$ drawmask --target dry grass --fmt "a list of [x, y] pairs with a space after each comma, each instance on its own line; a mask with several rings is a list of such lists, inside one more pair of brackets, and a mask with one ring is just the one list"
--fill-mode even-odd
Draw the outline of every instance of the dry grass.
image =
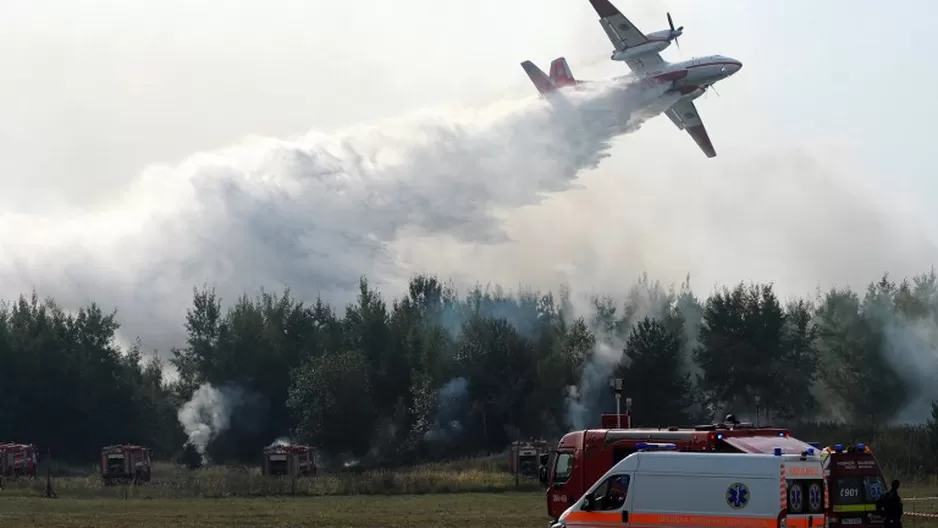
[[[489, 493], [512, 491], [538, 491], [544, 487], [536, 480], [523, 478], [518, 481], [501, 466], [501, 457], [493, 457], [419, 466], [405, 469], [334, 474], [324, 473], [316, 476], [296, 479], [263, 476], [257, 467], [212, 467], [192, 471], [180, 466], [162, 463], [155, 463], [151, 483], [137, 487], [117, 486], [105, 486], [95, 473], [70, 470], [67, 476], [53, 478], [53, 488], [59, 497], [78, 498], [126, 498], [159, 499], [255, 497], [284, 495], [311, 496], [364, 495], [407, 495], [480, 492]], [[45, 478], [36, 478], [5, 482], [4, 496], [39, 496], [45, 488]]]

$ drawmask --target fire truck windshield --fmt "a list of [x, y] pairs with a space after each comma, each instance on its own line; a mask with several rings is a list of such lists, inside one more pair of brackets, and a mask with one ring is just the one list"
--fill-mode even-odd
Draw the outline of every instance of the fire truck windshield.
[[572, 469], [573, 453], [569, 452], [558, 452], [555, 461], [554, 468], [553, 483], [556, 484], [566, 482], [571, 477]]
[[833, 483], [831, 497], [832, 504], [837, 505], [848, 505], [873, 504], [885, 493], [886, 489], [885, 482], [881, 476], [854, 476], [852, 477], [841, 477], [833, 479]]

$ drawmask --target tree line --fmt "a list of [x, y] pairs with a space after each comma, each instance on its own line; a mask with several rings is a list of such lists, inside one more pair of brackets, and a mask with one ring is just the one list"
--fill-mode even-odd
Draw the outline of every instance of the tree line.
[[289, 293], [246, 295], [226, 303], [209, 287], [196, 288], [185, 318], [186, 342], [162, 354], [144, 349], [142, 342], [123, 350], [115, 342], [119, 313], [92, 304], [72, 312], [35, 293], [3, 304], [0, 315], [0, 441], [32, 442], [64, 459], [84, 463], [94, 460], [103, 444], [138, 443], [153, 447], [155, 457], [191, 460], [200, 449], [214, 463], [257, 463], [261, 448], [283, 438], [317, 447], [326, 461], [391, 465], [472, 453], [501, 451], [512, 440], [531, 437], [554, 438], [571, 429], [598, 425], [599, 414], [615, 409], [608, 379], [620, 376], [632, 401], [633, 425], [658, 426], [711, 423], [729, 412], [756, 422], [789, 425], [827, 420], [886, 425], [904, 417], [924, 422], [930, 412], [938, 318], [938, 278], [933, 271], [896, 282], [885, 276], [860, 293], [843, 287], [809, 298], [780, 301], [771, 284], [741, 284], [720, 288], [704, 299], [695, 295], [688, 282], [669, 289], [643, 275], [624, 296], [581, 296], [562, 290], [558, 293], [477, 287], [463, 294], [432, 276], [414, 276], [402, 298], [387, 300], [363, 278], [356, 301], [340, 309], [319, 300], [304, 303]]

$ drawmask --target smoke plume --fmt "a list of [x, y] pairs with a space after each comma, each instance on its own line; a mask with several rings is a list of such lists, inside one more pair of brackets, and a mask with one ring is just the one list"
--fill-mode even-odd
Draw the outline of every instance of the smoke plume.
[[194, 446], [202, 458], [203, 465], [209, 463], [207, 448], [208, 444], [221, 433], [229, 428], [233, 412], [245, 401], [246, 392], [234, 385], [227, 385], [217, 388], [205, 382], [193, 394], [191, 398], [180, 408], [177, 414], [178, 419], [188, 437], [188, 443]]
[[[696, 329], [699, 322], [699, 306], [681, 292], [667, 289], [644, 274], [626, 292], [620, 295], [598, 298], [580, 293], [572, 299], [573, 317], [583, 317], [596, 339], [596, 344], [586, 359], [577, 385], [568, 387], [565, 402], [566, 425], [574, 429], [598, 426], [600, 415], [605, 412], [611, 413], [615, 410], [611, 403], [615, 398], [609, 383], [618, 366], [628, 366], [628, 357], [624, 352], [631, 327], [646, 317], [660, 319], [673, 310], [685, 320], [685, 367], [689, 370], [692, 363], [689, 350], [696, 344]], [[687, 333], [687, 327], [691, 327], [695, 333]], [[627, 386], [623, 397], [629, 397]]]
[[639, 126], [642, 120], [663, 109], [662, 88], [645, 89], [600, 83], [590, 90], [568, 94], [582, 117], [553, 111], [546, 102], [531, 98], [460, 111], [423, 112], [415, 116], [354, 127], [327, 135], [314, 131], [293, 141], [254, 137], [223, 151], [195, 154], [176, 167], [152, 167], [144, 172], [118, 204], [98, 212], [64, 211], [54, 218], [11, 213], [0, 215], [0, 238], [6, 251], [0, 258], [0, 293], [11, 297], [34, 287], [67, 307], [92, 301], [119, 308], [123, 339], [141, 336], [145, 346], [165, 350], [179, 342], [191, 287], [208, 282], [226, 299], [234, 299], [246, 289], [291, 287], [298, 296], [343, 303], [355, 292], [360, 275], [367, 275], [374, 284], [395, 286], [411, 272], [388, 247], [402, 236], [445, 235], [464, 243], [487, 245], [507, 240], [495, 212], [540, 202], [544, 194], [569, 189], [580, 170], [595, 166], [605, 155], [610, 138]]
[[432, 441], [443, 441], [453, 439], [461, 433], [463, 427], [460, 419], [468, 394], [468, 380], [463, 377], [458, 377], [447, 382], [439, 391], [437, 413], [434, 427], [425, 433], [424, 439]]
[[291, 446], [292, 444], [289, 438], [285, 437], [281, 437], [276, 439], [267, 447], [271, 448], [276, 446], [287, 447]]

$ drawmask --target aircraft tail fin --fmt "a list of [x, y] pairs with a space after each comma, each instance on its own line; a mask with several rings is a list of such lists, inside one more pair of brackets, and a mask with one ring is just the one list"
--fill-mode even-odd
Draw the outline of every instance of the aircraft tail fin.
[[558, 57], [551, 62], [550, 69], [550, 75], [549, 77], [553, 84], [558, 88], [577, 85], [579, 82], [574, 78], [571, 70], [565, 58], [563, 57]]
[[532, 62], [528, 60], [521, 62], [521, 65], [532, 82], [541, 94], [548, 94], [556, 91], [557, 87], [545, 73]]

